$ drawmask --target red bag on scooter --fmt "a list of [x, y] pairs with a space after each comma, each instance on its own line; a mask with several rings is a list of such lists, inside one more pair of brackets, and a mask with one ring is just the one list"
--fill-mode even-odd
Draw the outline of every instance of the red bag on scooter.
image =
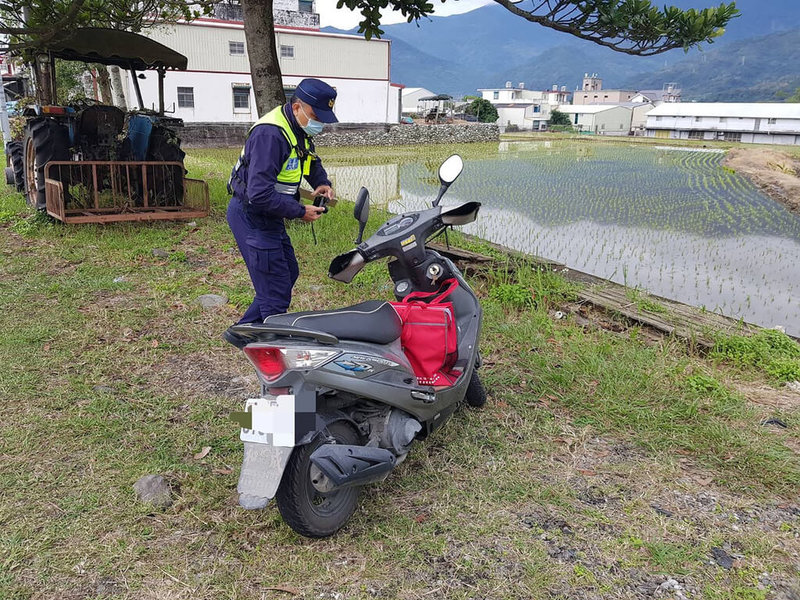
[[391, 303], [403, 322], [401, 341], [403, 350], [411, 365], [420, 385], [441, 386], [453, 385], [456, 377], [449, 372], [457, 359], [457, 330], [452, 303], [443, 301], [459, 286], [455, 277], [444, 281], [442, 287], [434, 293], [414, 292], [405, 297], [402, 301]]

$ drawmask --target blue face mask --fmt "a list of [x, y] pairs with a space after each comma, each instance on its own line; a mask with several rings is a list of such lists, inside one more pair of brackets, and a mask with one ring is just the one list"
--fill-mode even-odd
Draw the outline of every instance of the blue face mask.
[[316, 120], [310, 118], [305, 111], [301, 104], [301, 110], [308, 120], [307, 126], [301, 126], [304, 132], [309, 136], [313, 136], [318, 134], [322, 132], [324, 124]]

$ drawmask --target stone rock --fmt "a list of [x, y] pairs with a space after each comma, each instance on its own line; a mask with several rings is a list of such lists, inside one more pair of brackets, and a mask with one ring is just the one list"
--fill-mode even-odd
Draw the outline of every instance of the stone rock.
[[786, 385], [787, 388], [797, 393], [800, 393], [800, 381], [793, 381], [791, 382], [787, 382]]
[[158, 508], [164, 508], [170, 506], [173, 502], [171, 489], [169, 485], [163, 477], [159, 475], [147, 475], [140, 478], [133, 486], [137, 497], [142, 502], [149, 503]]
[[204, 309], [208, 309], [213, 308], [227, 304], [228, 300], [226, 296], [222, 295], [210, 294], [206, 294], [199, 296], [195, 301], [200, 304]]
[[154, 257], [167, 258], [171, 255], [167, 251], [160, 249], [157, 248], [152, 250], [152, 254]]
[[734, 558], [728, 554], [725, 550], [719, 547], [712, 547], [711, 552], [712, 556], [717, 564], [724, 569], [729, 570], [734, 567]]
[[195, 228], [197, 227], [197, 223], [194, 221], [190, 221], [192, 222], [188, 222], [186, 225], [187, 228]]

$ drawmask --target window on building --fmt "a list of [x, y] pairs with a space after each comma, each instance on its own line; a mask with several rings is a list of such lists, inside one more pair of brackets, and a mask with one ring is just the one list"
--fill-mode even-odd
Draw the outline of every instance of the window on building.
[[660, 116], [656, 116], [655, 119], [658, 123], [659, 122], [662, 120], [662, 117]]
[[704, 139], [704, 131], [695, 130], [693, 131], [689, 131], [688, 135], [688, 139], [693, 140], [699, 140]]
[[497, 100], [498, 98], [499, 100], [499, 91], [494, 91], [493, 94], [493, 99]]
[[245, 55], [244, 42], [238, 41], [229, 41], [229, 51], [230, 55]]
[[699, 122], [701, 121], [701, 117], [697, 116], [693, 118], [695, 122]]
[[284, 85], [283, 88], [284, 93], [287, 100], [288, 101], [293, 95], [296, 89], [296, 85]]
[[313, 0], [299, 0], [299, 12], [306, 13], [313, 13]]
[[234, 112], [250, 112], [250, 86], [245, 84], [234, 84], [232, 92], [233, 94], [233, 104]]
[[178, 107], [185, 108], [194, 108], [194, 104], [193, 87], [177, 87], [177, 97]]
[[741, 132], [725, 132], [724, 137], [724, 141], [731, 142], [741, 142], [742, 136]]
[[534, 113], [540, 113], [541, 111], [541, 107], [538, 105], [534, 105], [533, 110]]
[[280, 58], [289, 59], [293, 59], [295, 55], [294, 52], [294, 46], [284, 45], [280, 45]]
[[777, 118], [768, 118], [768, 124], [773, 125], [777, 123]]
[[725, 117], [720, 117], [719, 120], [720, 123], [725, 123], [727, 122], [727, 118]]

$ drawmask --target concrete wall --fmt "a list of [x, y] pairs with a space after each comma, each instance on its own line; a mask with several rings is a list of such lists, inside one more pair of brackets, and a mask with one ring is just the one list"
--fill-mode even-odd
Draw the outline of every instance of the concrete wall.
[[624, 90], [605, 90], [601, 89], [596, 91], [577, 91], [573, 92], [573, 104], [577, 105], [581, 105], [601, 103], [620, 103], [629, 102], [636, 95], [636, 91]]
[[601, 111], [583, 112], [578, 112], [566, 106], [563, 106], [559, 109], [569, 115], [572, 126], [580, 131], [605, 135], [627, 135], [630, 130], [632, 111], [625, 107], [611, 107], [606, 110]]
[[[442, 125], [391, 125], [372, 123], [374, 124], [338, 124], [334, 126], [327, 126], [324, 132], [314, 137], [317, 147], [386, 145], [410, 145], [444, 143], [461, 143], [495, 141], [499, 140], [499, 130], [496, 124]], [[191, 123], [178, 132], [184, 147], [242, 147], [250, 124], [227, 123]]]

